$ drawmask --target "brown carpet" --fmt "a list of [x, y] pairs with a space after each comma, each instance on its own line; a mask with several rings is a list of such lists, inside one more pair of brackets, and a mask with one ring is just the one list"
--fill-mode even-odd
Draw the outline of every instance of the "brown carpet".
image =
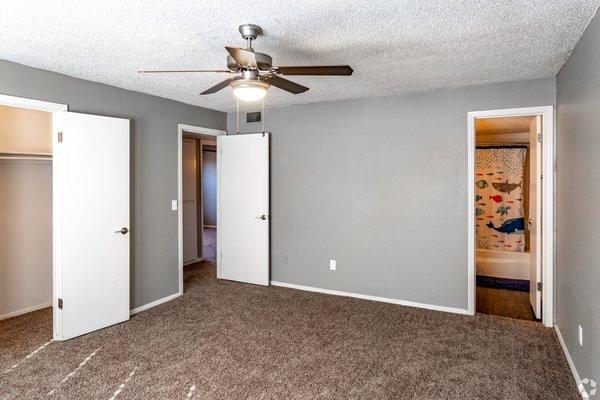
[[545, 328], [539, 323], [478, 314], [471, 317], [275, 287], [263, 287], [216, 280], [213, 265], [205, 264], [189, 269], [185, 275], [186, 291], [182, 297], [136, 315], [128, 322], [65, 342], [54, 342], [23, 361], [26, 356], [51, 338], [50, 309], [0, 322], [0, 399], [352, 399], [578, 399], [578, 392], [553, 330]]
[[216, 228], [211, 228], [203, 227], [203, 235], [202, 239], [203, 251], [202, 258], [207, 261], [216, 262], [216, 242], [217, 238], [216, 232], [217, 234]]

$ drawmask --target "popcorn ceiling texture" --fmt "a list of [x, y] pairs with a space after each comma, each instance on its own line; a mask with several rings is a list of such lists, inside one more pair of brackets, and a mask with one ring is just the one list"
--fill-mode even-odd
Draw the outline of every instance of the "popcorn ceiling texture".
[[137, 75], [136, 70], [159, 68], [225, 68], [225, 45], [244, 46], [236, 27], [247, 22], [259, 24], [265, 32], [254, 44], [255, 50], [271, 54], [275, 65], [350, 64], [355, 70], [353, 77], [292, 77], [296, 81], [312, 89], [304, 94], [293, 95], [274, 88], [268, 92], [266, 107], [356, 98], [394, 95], [412, 92], [550, 77], [555, 76], [582, 34], [598, 6], [600, 0], [462, 0], [348, 1], [330, 0], [276, 1], [270, 0], [241, 2], [228, 0], [186, 1], [141, 0], [133, 2], [118, 0], [94, 1], [54, 1], [4, 0], [0, 12], [0, 58], [85, 79], [223, 111], [235, 110], [235, 100], [229, 87], [216, 95], [198, 96], [201, 91], [225, 78], [226, 74]]

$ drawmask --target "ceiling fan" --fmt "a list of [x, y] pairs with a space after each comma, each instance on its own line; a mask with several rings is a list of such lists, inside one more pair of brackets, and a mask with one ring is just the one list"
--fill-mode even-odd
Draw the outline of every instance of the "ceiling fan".
[[156, 70], [148, 70], [138, 71], [138, 73], [187, 73], [208, 72], [234, 74], [235, 75], [205, 90], [201, 95], [216, 93], [228, 86], [232, 86], [234, 95], [242, 101], [256, 101], [262, 99], [270, 86], [274, 86], [294, 94], [298, 94], [309, 90], [309, 88], [281, 77], [280, 75], [328, 75], [347, 76], [352, 75], [353, 69], [347, 65], [323, 66], [273, 66], [271, 56], [263, 53], [255, 52], [251, 43], [263, 32], [259, 26], [252, 24], [244, 24], [239, 27], [240, 33], [247, 43], [246, 48], [224, 46], [229, 53], [227, 57], [227, 69]]

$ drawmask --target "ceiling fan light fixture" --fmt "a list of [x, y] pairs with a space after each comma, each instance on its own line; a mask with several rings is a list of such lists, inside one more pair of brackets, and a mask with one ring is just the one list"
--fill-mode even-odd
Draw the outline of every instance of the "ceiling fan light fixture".
[[256, 80], [236, 80], [229, 83], [233, 90], [233, 94], [241, 101], [248, 102], [258, 101], [263, 99], [266, 94], [268, 89], [271, 85], [265, 82]]

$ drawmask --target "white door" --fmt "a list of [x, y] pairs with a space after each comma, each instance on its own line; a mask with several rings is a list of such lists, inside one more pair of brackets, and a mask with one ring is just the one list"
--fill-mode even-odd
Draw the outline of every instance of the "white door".
[[541, 182], [542, 152], [541, 143], [538, 138], [542, 133], [541, 116], [536, 116], [532, 121], [530, 125], [529, 179], [530, 183], [529, 190], [529, 225], [530, 271], [530, 302], [535, 314], [536, 318], [541, 319], [541, 297], [542, 293], [538, 289], [538, 285], [541, 281], [542, 273], [541, 245], [542, 241], [541, 228], [541, 217], [542, 213], [541, 204], [541, 193], [542, 186]]
[[269, 285], [269, 133], [218, 136], [217, 150], [217, 202], [218, 206], [217, 221], [217, 268], [218, 278], [263, 285]]
[[130, 319], [130, 235], [129, 231], [130, 203], [130, 181], [129, 120], [66, 112], [54, 114], [53, 129], [53, 169], [55, 286], [54, 290], [55, 338], [61, 340], [75, 337]]

